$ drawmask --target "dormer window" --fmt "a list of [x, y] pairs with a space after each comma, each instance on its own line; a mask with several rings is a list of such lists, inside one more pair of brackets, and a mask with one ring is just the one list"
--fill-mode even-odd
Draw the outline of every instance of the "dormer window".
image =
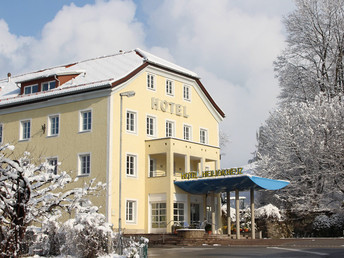
[[42, 83], [42, 91], [45, 91], [50, 90], [56, 88], [56, 81], [49, 81], [51, 82], [46, 82]]
[[21, 81], [17, 81], [16, 83], [21, 85], [21, 90], [20, 94], [25, 95], [27, 95], [39, 92], [43, 92], [51, 90], [59, 87], [63, 85], [67, 82], [75, 78], [81, 74], [81, 73], [85, 73], [85, 71], [66, 71], [68, 72], [54, 73], [53, 73], [47, 76], [43, 76], [43, 75], [33, 78], [28, 79]]
[[25, 86], [24, 89], [24, 94], [30, 94], [35, 93], [39, 91], [38, 84], [34, 84], [34, 85]]

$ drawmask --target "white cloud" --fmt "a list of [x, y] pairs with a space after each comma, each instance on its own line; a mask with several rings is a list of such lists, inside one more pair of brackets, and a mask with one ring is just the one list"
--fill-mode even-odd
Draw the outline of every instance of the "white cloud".
[[[14, 73], [20, 73], [24, 71], [29, 71], [62, 64], [113, 53], [122, 50], [133, 49], [137, 47], [146, 48], [144, 44], [145, 36], [142, 23], [138, 22], [135, 17], [136, 7], [134, 3], [130, 0], [123, 1], [117, 0], [106, 1], [102, 0], [97, 0], [95, 4], [78, 7], [73, 4], [63, 7], [56, 15], [53, 20], [46, 24], [42, 30], [41, 37], [38, 39], [18, 37], [12, 34], [10, 34], [6, 22], [0, 20], [0, 34], [2, 43], [0, 43], [0, 57], [5, 57], [11, 59], [9, 60], [17, 65], [12, 66]], [[4, 69], [0, 62], [0, 70]]]
[[[51, 58], [53, 64], [64, 62], [68, 59], [68, 61], [73, 61], [113, 53], [122, 50], [132, 49], [139, 46], [144, 48], [144, 33], [142, 23], [135, 21], [135, 15], [136, 7], [132, 1], [122, 1], [115, 0], [111, 1], [98, 1], [93, 5], [86, 5], [82, 7], [78, 7], [73, 4], [64, 7], [60, 10], [52, 21], [45, 25], [42, 31], [42, 37], [39, 43], [33, 47], [33, 55], [35, 59], [40, 60], [45, 63], [49, 62], [44, 59]], [[42, 52], [46, 55], [41, 55]]]
[[210, 6], [210, 1], [200, 0], [193, 0], [175, 1], [165, 0], [148, 13], [150, 30], [153, 34], [149, 37], [155, 39], [153, 43], [167, 48], [175, 59], [177, 63], [197, 72], [202, 78], [203, 83], [215, 100], [226, 114], [226, 118], [221, 127], [229, 136], [231, 142], [224, 151], [226, 155], [222, 162], [222, 166], [236, 166], [245, 164], [252, 157], [251, 153], [255, 150], [256, 139], [256, 132], [258, 128], [268, 116], [268, 112], [274, 107], [279, 90], [274, 75], [272, 63], [284, 47], [284, 41], [283, 28], [280, 16], [264, 13], [264, 4], [270, 5], [272, 1], [260, 1], [259, 11], [255, 12], [251, 8], [249, 12], [242, 8], [241, 1], [212, 1]]
[[0, 46], [0, 78], [6, 77], [7, 72], [11, 72], [19, 67], [23, 67], [23, 63], [25, 63], [27, 58], [26, 52], [28, 48], [34, 41], [34, 39], [30, 37], [19, 37], [10, 33], [8, 25], [4, 20], [0, 19], [0, 39], [1, 37]]

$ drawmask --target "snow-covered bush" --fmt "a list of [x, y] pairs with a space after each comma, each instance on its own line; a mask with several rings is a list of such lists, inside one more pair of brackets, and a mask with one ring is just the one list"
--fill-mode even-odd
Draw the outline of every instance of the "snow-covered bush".
[[261, 207], [255, 210], [255, 218], [273, 218], [279, 220], [282, 218], [280, 210], [275, 206], [271, 204], [267, 204], [267, 205]]
[[140, 250], [141, 250], [145, 247], [143, 246], [147, 246], [149, 241], [147, 238], [141, 237], [138, 239], [136, 239], [132, 237], [125, 239], [123, 241], [124, 248], [123, 253], [124, 257], [137, 258], [141, 257]]
[[329, 230], [332, 225], [330, 218], [326, 215], [323, 214], [316, 217], [313, 222], [313, 228], [318, 231], [323, 230]]
[[62, 224], [62, 225], [58, 232], [58, 236], [60, 247], [60, 253], [63, 255], [72, 255], [78, 257], [97, 257], [109, 253], [112, 248], [112, 242], [113, 232], [109, 223], [107, 223], [104, 215], [97, 212], [97, 207], [93, 207], [86, 213], [77, 213], [75, 218], [69, 220]]
[[324, 214], [319, 215], [314, 219], [313, 224], [313, 228], [318, 236], [342, 236], [342, 234], [344, 227], [344, 214], [338, 213], [337, 214], [333, 214], [330, 216], [328, 216]]

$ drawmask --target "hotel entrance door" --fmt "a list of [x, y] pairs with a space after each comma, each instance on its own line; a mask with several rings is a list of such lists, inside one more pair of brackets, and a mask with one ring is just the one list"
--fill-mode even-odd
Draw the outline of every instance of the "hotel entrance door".
[[190, 203], [190, 224], [193, 226], [198, 227], [200, 223], [200, 204], [198, 203]]

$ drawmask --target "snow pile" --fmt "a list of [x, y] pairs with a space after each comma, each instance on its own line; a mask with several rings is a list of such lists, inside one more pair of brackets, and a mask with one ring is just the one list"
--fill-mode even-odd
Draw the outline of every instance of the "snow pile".
[[255, 218], [274, 218], [280, 220], [282, 218], [280, 210], [275, 206], [271, 204], [267, 204], [269, 205], [266, 205], [257, 209], [256, 208], [255, 214]]
[[[236, 220], [236, 216], [235, 214], [236, 212], [234, 208], [230, 207], [230, 213], [231, 221], [235, 221]], [[226, 215], [224, 216], [227, 216], [227, 204], [223, 204], [225, 205], [222, 205], [221, 210], [222, 208], [222, 213]]]

